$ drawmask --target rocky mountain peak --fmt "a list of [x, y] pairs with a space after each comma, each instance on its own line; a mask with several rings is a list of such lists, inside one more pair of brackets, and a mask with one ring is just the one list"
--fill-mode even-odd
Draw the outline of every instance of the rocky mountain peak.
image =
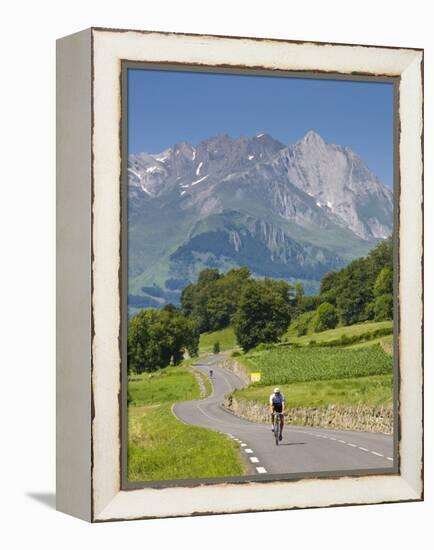
[[[137, 304], [158, 307], [179, 298], [180, 291], [206, 267], [216, 267], [224, 271], [236, 266], [247, 266], [255, 275], [304, 281], [314, 286], [324, 273], [338, 268], [367, 252], [381, 239], [390, 235], [392, 230], [392, 193], [367, 166], [363, 159], [347, 147], [329, 144], [316, 132], [311, 130], [295, 144], [286, 146], [265, 132], [235, 138], [225, 134], [213, 136], [195, 145], [182, 141], [157, 154], [142, 153], [130, 155], [128, 165], [129, 198], [128, 202], [129, 232], [130, 292]], [[155, 235], [162, 235], [156, 246]]]
[[[346, 228], [362, 239], [383, 238], [391, 233], [392, 192], [369, 169], [365, 162], [348, 147], [329, 144], [314, 130], [310, 130], [296, 144], [286, 146], [265, 132], [260, 132], [253, 136], [234, 138], [226, 134], [215, 135], [194, 146], [187, 142], [180, 142], [156, 155], [144, 153], [130, 156], [128, 169], [130, 186], [142, 191], [147, 201], [171, 193], [178, 193], [184, 207], [195, 205], [207, 215], [222, 210], [227, 202], [243, 196], [249, 202], [253, 193], [259, 196], [258, 203], [268, 201], [274, 213], [291, 222], [324, 224], [326, 220]], [[295, 188], [300, 191], [295, 195]]]
[[309, 130], [304, 136], [302, 139], [297, 142], [297, 143], [301, 145], [318, 146], [323, 146], [326, 144], [324, 140], [318, 133], [313, 130]]

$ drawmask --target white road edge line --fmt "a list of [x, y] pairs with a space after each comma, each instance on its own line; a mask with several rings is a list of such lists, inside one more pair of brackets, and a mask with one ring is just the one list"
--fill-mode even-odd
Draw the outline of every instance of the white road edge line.
[[385, 457], [387, 460], [392, 461], [393, 461], [393, 458], [389, 457]]
[[339, 443], [346, 444], [346, 441], [342, 440], [338, 440]]
[[374, 451], [371, 451], [371, 453], [375, 455], [380, 457], [384, 457], [384, 455]]
[[247, 444], [243, 443], [241, 443], [240, 446], [243, 447], [247, 447]]
[[249, 454], [253, 453], [253, 450], [248, 448], [243, 450], [245, 451], [245, 452]]
[[266, 473], [267, 473], [267, 470], [263, 467], [256, 467], [257, 472], [261, 474]]
[[370, 450], [363, 447], [358, 447], [359, 449], [366, 452], [370, 452]]
[[251, 462], [254, 463], [259, 463], [259, 459], [256, 457], [249, 457]]
[[357, 445], [352, 443], [347, 443], [347, 445], [355, 448], [356, 446], [357, 448]]

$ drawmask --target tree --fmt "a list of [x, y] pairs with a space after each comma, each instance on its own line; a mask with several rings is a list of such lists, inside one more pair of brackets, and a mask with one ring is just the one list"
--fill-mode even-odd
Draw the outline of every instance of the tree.
[[275, 281], [268, 279], [262, 280], [250, 280], [243, 288], [238, 304], [238, 308], [232, 319], [237, 340], [245, 352], [261, 343], [267, 343], [276, 342], [286, 330], [289, 324], [290, 318], [289, 293], [290, 285], [282, 281]]
[[297, 303], [299, 303], [301, 302], [303, 297], [304, 297], [304, 286], [302, 282], [296, 282], [294, 286], [295, 292], [295, 298]]
[[349, 325], [367, 320], [369, 318], [368, 313], [368, 304], [372, 301], [373, 297], [372, 285], [370, 281], [368, 266], [364, 258], [361, 258], [354, 261], [345, 268], [344, 268], [339, 286], [336, 295], [336, 304], [341, 318], [344, 325]]
[[334, 288], [336, 288], [338, 280], [339, 280], [339, 272], [327, 272], [322, 278], [320, 284], [320, 294], [323, 294]]
[[326, 330], [335, 328], [339, 321], [338, 315], [334, 306], [329, 303], [323, 302], [317, 309], [314, 318], [313, 322], [314, 332], [320, 332]]
[[176, 365], [182, 361], [185, 348], [192, 355], [197, 355], [199, 335], [194, 322], [185, 318], [177, 309], [167, 308], [160, 310], [152, 309], [142, 310], [130, 320], [128, 331], [128, 371], [140, 373], [144, 371], [151, 371], [168, 366], [171, 362]]
[[344, 325], [348, 325], [375, 318], [375, 299], [382, 294], [388, 294], [393, 292], [393, 244], [392, 239], [388, 238], [378, 244], [366, 257], [358, 258], [339, 271], [327, 273], [321, 280], [320, 291], [321, 302], [327, 302], [336, 306], [340, 318]]
[[373, 272], [377, 273], [384, 267], [388, 266], [392, 271], [393, 267], [393, 241], [391, 236], [381, 242], [373, 249], [369, 253], [367, 257], [367, 261], [371, 264]]
[[377, 297], [374, 304], [375, 320], [380, 321], [389, 320], [393, 318], [393, 294], [383, 294]]
[[391, 269], [387, 265], [379, 273], [375, 281], [374, 286], [374, 295], [377, 297], [386, 294], [393, 294], [393, 274]]
[[215, 269], [205, 269], [199, 275], [197, 283], [189, 285], [185, 288], [181, 295], [181, 310], [184, 315], [194, 321], [201, 332], [213, 331], [221, 329], [229, 325], [231, 317], [236, 311], [241, 289], [250, 277], [250, 271], [245, 267], [237, 269], [233, 269], [222, 275]]
[[216, 341], [213, 346], [213, 353], [215, 354], [219, 354], [220, 352], [220, 345], [219, 341]]

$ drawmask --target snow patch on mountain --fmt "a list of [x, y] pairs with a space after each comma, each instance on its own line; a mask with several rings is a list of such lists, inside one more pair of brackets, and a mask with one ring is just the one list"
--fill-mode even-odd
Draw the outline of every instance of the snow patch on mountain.
[[138, 178], [140, 181], [142, 178], [142, 176], [131, 168], [128, 168], [128, 171]]
[[[191, 206], [209, 212], [212, 203], [218, 209], [231, 207], [230, 200], [252, 200], [261, 203], [283, 219], [298, 224], [324, 227], [333, 223], [347, 229], [364, 240], [383, 238], [392, 232], [392, 192], [377, 177], [357, 154], [347, 147], [327, 143], [317, 132], [310, 130], [306, 135], [294, 144], [286, 146], [264, 133], [259, 133], [251, 138], [243, 137], [236, 139], [226, 135], [215, 136], [201, 142], [194, 147], [186, 142], [181, 142], [156, 155], [141, 153], [130, 156], [128, 169], [130, 186], [140, 189], [140, 183], [146, 184], [146, 197], [150, 200], [167, 195], [176, 188], [190, 189]], [[219, 195], [229, 193], [226, 199]], [[225, 190], [230, 183], [231, 191]], [[207, 176], [203, 175], [205, 165]]]
[[209, 175], [205, 175], [205, 176], [195, 181], [190, 184], [192, 186], [194, 186], [201, 182], [205, 180], [209, 177]]

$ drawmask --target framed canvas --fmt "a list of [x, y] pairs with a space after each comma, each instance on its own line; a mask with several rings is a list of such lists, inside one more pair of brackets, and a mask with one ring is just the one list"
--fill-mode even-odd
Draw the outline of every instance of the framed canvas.
[[93, 522], [422, 500], [423, 496], [423, 369], [422, 346], [423, 302], [423, 50], [413, 49], [93, 28], [58, 40], [57, 49], [57, 508], [62, 511]]

